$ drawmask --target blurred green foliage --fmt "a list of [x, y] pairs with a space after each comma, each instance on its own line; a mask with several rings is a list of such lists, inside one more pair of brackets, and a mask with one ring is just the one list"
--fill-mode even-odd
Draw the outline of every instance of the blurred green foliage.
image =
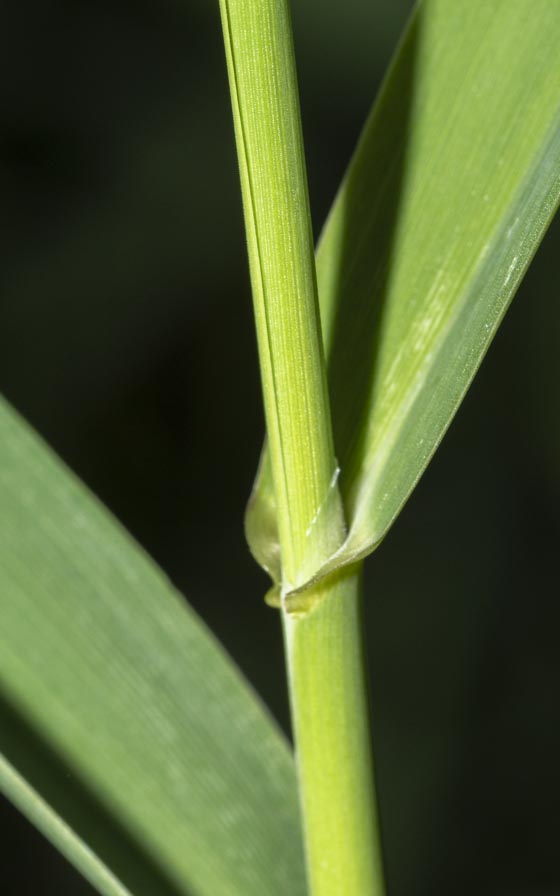
[[[258, 456], [263, 428], [235, 156], [217, 5], [206, 0], [95, 0], [21, 0], [5, 8], [0, 43], [5, 72], [0, 89], [0, 158], [2, 257], [0, 268], [0, 381], [1, 389], [156, 558], [218, 634], [282, 721], [288, 724], [279, 620], [261, 601], [267, 582], [250, 558], [243, 539], [242, 516]], [[550, 896], [560, 891], [556, 821], [560, 802], [558, 686], [560, 682], [558, 571], [560, 472], [560, 306], [557, 300], [559, 222], [551, 229], [450, 433], [394, 530], [367, 565], [367, 609], [377, 764], [391, 896], [471, 896]], [[308, 0], [293, 5], [314, 224], [319, 231], [411, 4], [408, 0], [348, 0], [342, 7]], [[6, 803], [0, 816], [9, 893], [84, 894], [92, 892]]]

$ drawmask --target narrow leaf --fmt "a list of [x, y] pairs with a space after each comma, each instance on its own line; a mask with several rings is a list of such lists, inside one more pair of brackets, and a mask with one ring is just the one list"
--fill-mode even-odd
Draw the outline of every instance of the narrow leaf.
[[209, 632], [157, 568], [101, 506], [6, 405], [0, 401], [0, 788], [104, 894], [112, 896], [202, 896], [304, 893], [304, 882], [294, 769], [288, 747], [252, 691]]
[[[560, 21], [557, 7], [546, 0], [457, 3], [453, 0], [426, 0], [416, 11], [363, 134], [326, 225], [316, 256], [323, 336], [327, 355], [336, 451], [341, 469], [341, 489], [350, 526], [346, 544], [316, 576], [367, 554], [380, 542], [403, 506], [446, 431], [490, 343], [557, 206], [560, 193]], [[270, 487], [261, 476], [249, 507], [247, 526], [255, 556], [272, 555]], [[266, 533], [260, 522], [264, 514], [267, 520]]]

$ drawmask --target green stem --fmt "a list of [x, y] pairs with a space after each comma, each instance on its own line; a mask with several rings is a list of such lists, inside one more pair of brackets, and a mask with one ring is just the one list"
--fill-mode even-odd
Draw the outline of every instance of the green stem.
[[359, 616], [359, 577], [356, 570], [339, 574], [292, 597], [293, 588], [305, 585], [342, 545], [346, 532], [332, 432], [316, 283], [314, 255], [289, 8], [287, 0], [220, 0], [240, 171], [266, 420], [276, 503], [282, 568], [281, 599], [289, 663], [290, 692], [300, 775], [309, 880], [313, 896], [378, 896], [382, 893], [379, 849], [377, 842], [364, 669]]
[[313, 896], [383, 896], [384, 887], [374, 788], [361, 609], [361, 568], [355, 567], [342, 571], [320, 584], [313, 610], [301, 616], [284, 614], [284, 628], [287, 651], [292, 712], [295, 734], [309, 881]]
[[313, 244], [289, 7], [286, 0], [220, 0], [240, 171], [262, 384], [278, 517], [284, 591], [305, 583], [342, 543], [346, 531], [337, 483], [338, 470], [334, 454], [329, 402], [319, 316]]

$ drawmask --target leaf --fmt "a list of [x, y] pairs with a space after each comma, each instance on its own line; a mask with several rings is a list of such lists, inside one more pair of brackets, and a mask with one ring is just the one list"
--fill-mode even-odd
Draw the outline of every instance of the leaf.
[[211, 634], [156, 567], [105, 510], [4, 403], [0, 401], [0, 787], [102, 893], [137, 896], [202, 896], [304, 893], [304, 881], [294, 769], [288, 746], [256, 697]]
[[[557, 8], [546, 0], [457, 3], [453, 0], [427, 0], [415, 13], [363, 133], [324, 230], [316, 256], [323, 336], [328, 366], [336, 451], [341, 469], [340, 483], [349, 527], [345, 544], [313, 578], [366, 555], [379, 544], [405, 503], [445, 433], [554, 214], [560, 193], [560, 19]], [[252, 550], [258, 560], [271, 555], [271, 487], [264, 458], [248, 510], [247, 525]]]

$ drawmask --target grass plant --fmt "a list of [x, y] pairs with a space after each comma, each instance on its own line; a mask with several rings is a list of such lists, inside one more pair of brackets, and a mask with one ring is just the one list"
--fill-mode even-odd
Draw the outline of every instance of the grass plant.
[[272, 579], [267, 601], [279, 609], [284, 635], [296, 755], [223, 649], [153, 562], [7, 403], [0, 403], [0, 787], [105, 896], [304, 896], [385, 896], [383, 860], [375, 793], [362, 623], [363, 558], [380, 545], [439, 445], [557, 208], [560, 194], [560, 14], [548, 0], [457, 3], [453, 0], [426, 0], [418, 5], [404, 34], [314, 252], [289, 0], [220, 0], [244, 209], [267, 436], [245, 523], [250, 550]]

